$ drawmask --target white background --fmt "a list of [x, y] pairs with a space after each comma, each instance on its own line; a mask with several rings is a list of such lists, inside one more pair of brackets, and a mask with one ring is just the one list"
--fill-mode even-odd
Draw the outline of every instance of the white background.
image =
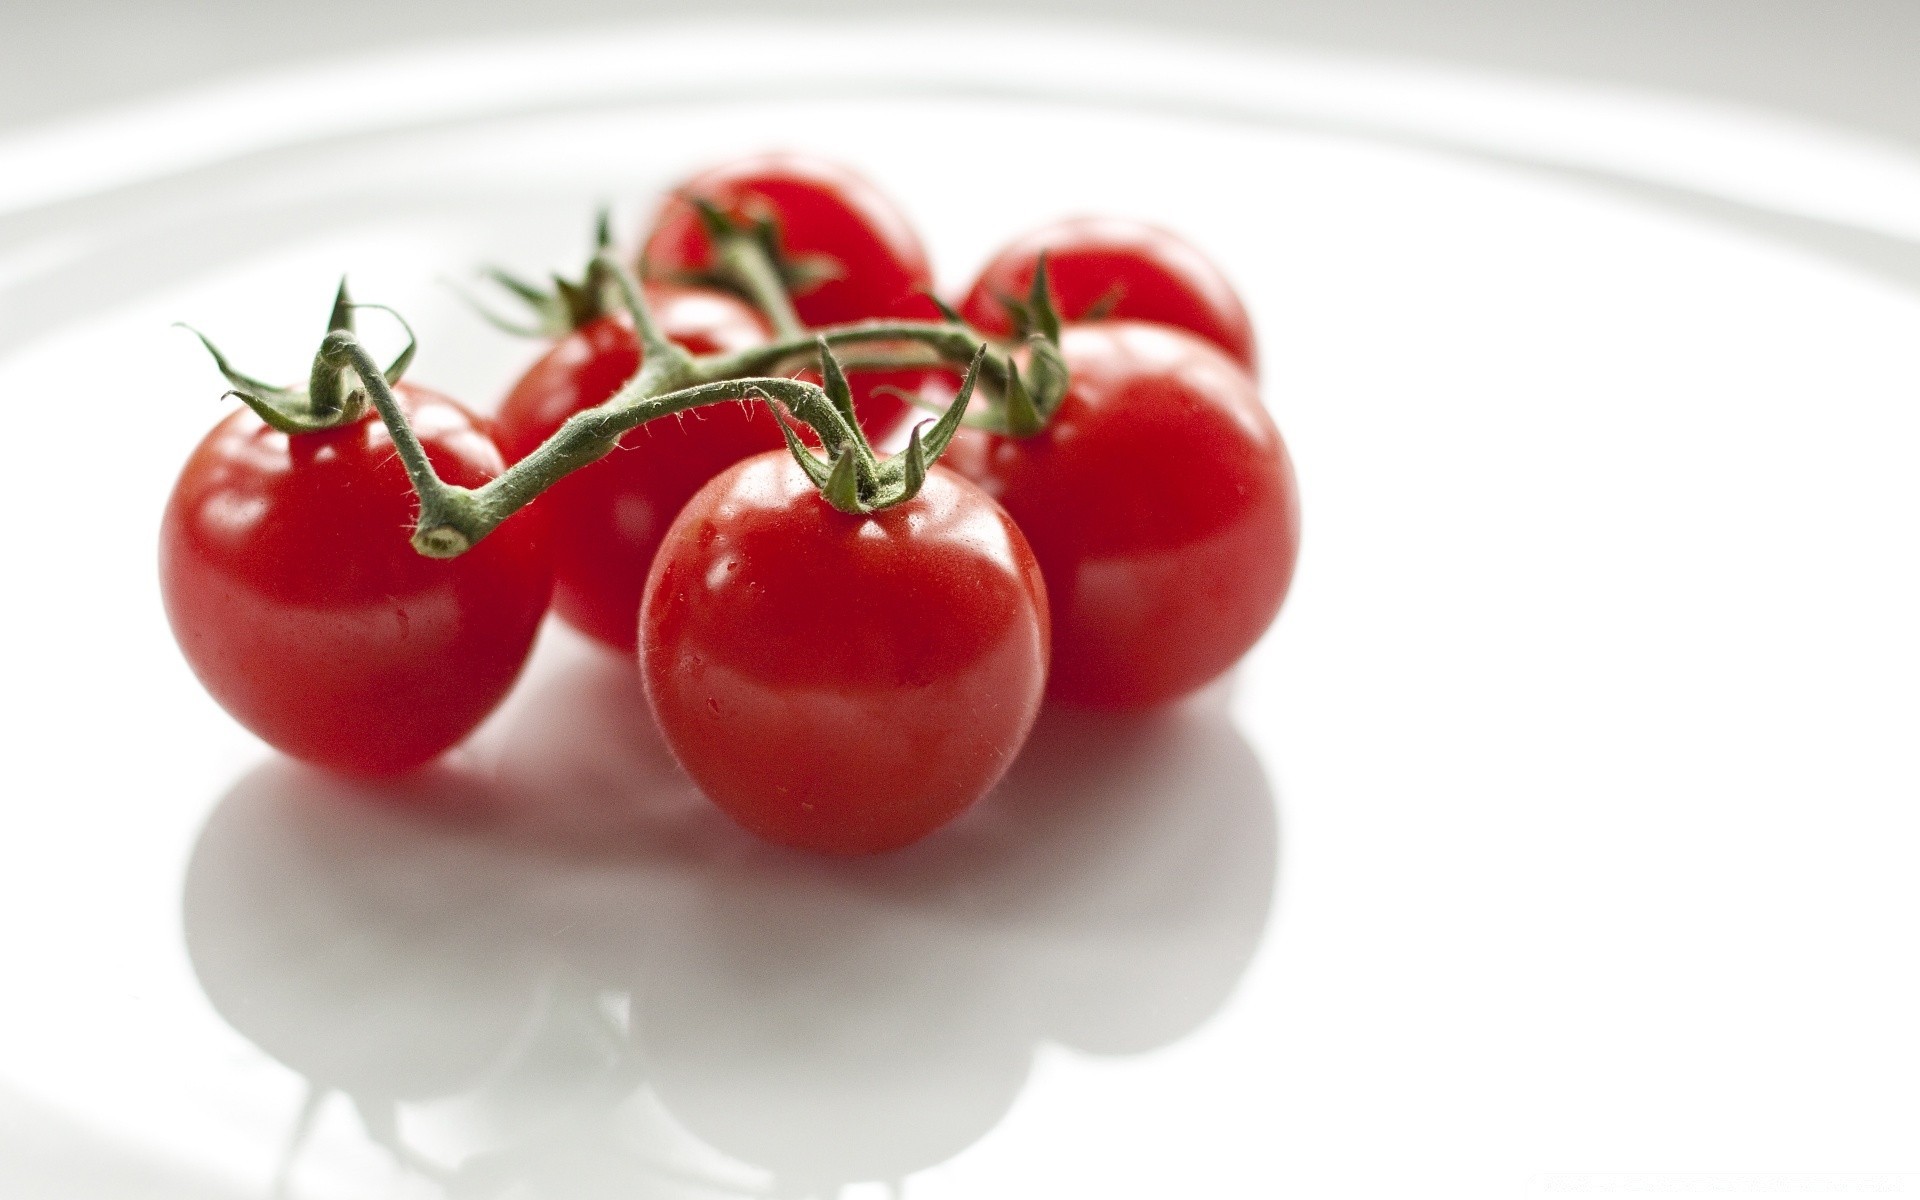
[[[718, 36], [522, 40], [259, 76], [0, 139], [0, 393], [10, 397], [15, 491], [1, 909], [0, 1180], [8, 1196], [330, 1196], [874, 1195], [887, 1177], [915, 1196], [1519, 1196], [1563, 1189], [1834, 1193], [1913, 1186], [1916, 844], [1920, 358], [1913, 255], [1920, 163], [1886, 138], [1720, 104], [1383, 62], [1035, 28], [812, 32], [728, 44], [764, 67], [795, 51], [849, 54], [841, 95], [712, 98], [696, 89]], [[1259, 319], [1270, 402], [1299, 462], [1308, 529], [1298, 586], [1276, 630], [1231, 683], [1159, 722], [1116, 730], [1052, 721], [1004, 793], [914, 855], [843, 870], [758, 852], [701, 809], [648, 740], [624, 669], [557, 632], [513, 705], [430, 791], [485, 815], [468, 825], [398, 820], [272, 760], [200, 694], [166, 638], [150, 570], [158, 502], [218, 389], [171, 319], [192, 319], [261, 367], [297, 374], [337, 272], [417, 319], [421, 378], [484, 402], [526, 355], [482, 330], [434, 280], [491, 257], [532, 269], [568, 261], [594, 199], [618, 196], [626, 219], [689, 164], [772, 140], [856, 160], [915, 213], [951, 286], [1002, 238], [1060, 211], [1119, 207], [1184, 229], [1227, 266]], [[984, 135], [1019, 189], [979, 185], [950, 148]]]

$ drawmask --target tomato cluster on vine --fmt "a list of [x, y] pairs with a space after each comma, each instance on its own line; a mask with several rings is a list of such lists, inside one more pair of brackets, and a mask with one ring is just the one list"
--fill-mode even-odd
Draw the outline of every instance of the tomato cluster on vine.
[[[1271, 624], [1289, 588], [1299, 540], [1298, 493], [1285, 445], [1260, 399], [1252, 323], [1221, 271], [1174, 234], [1129, 220], [1081, 218], [1038, 228], [1000, 251], [952, 305], [937, 299], [928, 255], [904, 215], [866, 180], [836, 165], [781, 154], [733, 162], [673, 190], [623, 264], [605, 227], [585, 278], [543, 290], [497, 272], [552, 344], [487, 419], [399, 378], [412, 352], [383, 370], [361, 350], [344, 286], [307, 388], [273, 388], [215, 359], [247, 406], [218, 425], [187, 461], [163, 518], [160, 567], [168, 616], [187, 659], [213, 696], [240, 722], [284, 753], [344, 773], [382, 775], [418, 769], [462, 740], [513, 687], [546, 610], [637, 664], [657, 728], [696, 785], [743, 827], [774, 842], [840, 855], [890, 850], [925, 837], [989, 792], [1017, 755], [1043, 703], [1130, 710], [1175, 702], [1227, 672]], [[915, 405], [940, 413], [904, 431]]]

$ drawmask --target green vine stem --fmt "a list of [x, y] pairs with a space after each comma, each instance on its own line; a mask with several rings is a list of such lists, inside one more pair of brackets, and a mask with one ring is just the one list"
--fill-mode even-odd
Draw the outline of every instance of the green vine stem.
[[868, 370], [931, 365], [941, 362], [964, 366], [983, 346], [989, 351], [981, 367], [980, 382], [997, 395], [1005, 391], [1012, 368], [1000, 346], [966, 327], [936, 322], [875, 320], [825, 328], [722, 355], [708, 356], [695, 361], [700, 373], [714, 378], [775, 372], [796, 363], [812, 361], [822, 340], [837, 353], [854, 347], [873, 347], [874, 353], [842, 357], [842, 365], [849, 370]]
[[805, 334], [806, 326], [797, 314], [786, 286], [777, 268], [758, 240], [750, 236], [740, 235], [717, 239], [716, 249], [723, 271], [736, 282], [767, 317], [778, 335], [788, 336]]
[[[315, 373], [351, 371], [389, 432], [421, 504], [411, 540], [420, 554], [441, 559], [459, 556], [564, 476], [609, 454], [626, 431], [653, 419], [725, 401], [767, 403], [797, 458], [834, 506], [857, 514], [898, 502], [916, 493], [929, 467], [950, 440], [979, 384], [1001, 397], [1030, 389], [1004, 348], [958, 323], [870, 321], [806, 332], [790, 332], [765, 345], [725, 354], [694, 356], [665, 338], [633, 276], [603, 252], [595, 261], [615, 284], [643, 349], [642, 367], [611, 399], [572, 416], [541, 446], [479, 489], [450, 485], [438, 477], [384, 373], [350, 328], [332, 328], [316, 357]], [[854, 420], [848, 385], [836, 350], [866, 350], [851, 361], [856, 368], [923, 365], [941, 361], [968, 366], [957, 400], [925, 436], [916, 427], [906, 452], [885, 461], [876, 457]], [[814, 459], [787, 427], [785, 412], [815, 429], [827, 460]], [[775, 373], [802, 365], [819, 365], [825, 388]], [[1045, 371], [1047, 389], [1065, 389], [1064, 371], [1056, 379]], [[770, 258], [756, 245], [748, 256], [773, 269]]]
[[795, 310], [778, 250], [779, 231], [771, 221], [748, 224], [735, 219], [707, 199], [696, 196], [681, 197], [694, 208], [712, 246], [719, 279], [737, 289], [766, 316], [776, 334], [782, 337], [804, 336], [808, 328]]
[[515, 512], [566, 475], [607, 455], [627, 430], [659, 417], [722, 401], [778, 400], [803, 421], [822, 430], [834, 430], [841, 420], [821, 388], [794, 379], [760, 378], [716, 380], [656, 395], [643, 394], [645, 371], [607, 403], [576, 414], [534, 452], [478, 489], [446, 484], [436, 473], [399, 402], [366, 349], [351, 332], [334, 331], [323, 342], [321, 356], [331, 364], [351, 368], [361, 379], [371, 404], [388, 428], [421, 504], [411, 541], [417, 552], [432, 558], [450, 558], [466, 552]]

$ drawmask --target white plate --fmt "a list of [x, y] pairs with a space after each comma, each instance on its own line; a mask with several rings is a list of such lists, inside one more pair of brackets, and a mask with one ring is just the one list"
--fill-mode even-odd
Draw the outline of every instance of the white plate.
[[[0, 387], [8, 429], [7, 756], [0, 862], [0, 1193], [10, 1197], [707, 1197], [724, 1195], [973, 1197], [1514, 1196], [1572, 1190], [1830, 1193], [1913, 1187], [1917, 1033], [1920, 513], [1920, 164], [1836, 133], [1662, 100], [1322, 59], [1281, 59], [1047, 27], [672, 31], [421, 54], [236, 85], [0, 144]], [[1001, 794], [921, 849], [850, 867], [765, 853], [691, 798], [648, 733], [626, 668], [554, 626], [510, 705], [429, 789], [464, 820], [395, 817], [269, 755], [204, 697], [170, 645], [153, 581], [154, 527], [172, 472], [222, 407], [217, 377], [172, 319], [195, 322], [257, 372], [301, 375], [337, 273], [413, 318], [423, 340], [415, 377], [486, 404], [532, 352], [483, 328], [437, 281], [487, 259], [532, 269], [573, 264], [599, 198], [637, 223], [651, 194], [694, 164], [775, 145], [853, 161], [912, 212], [952, 285], [1004, 237], [1067, 211], [1130, 212], [1184, 230], [1226, 265], [1258, 318], [1269, 401], [1292, 445], [1306, 502], [1306, 549], [1288, 610], [1228, 688], [1139, 726], [1049, 721]]]

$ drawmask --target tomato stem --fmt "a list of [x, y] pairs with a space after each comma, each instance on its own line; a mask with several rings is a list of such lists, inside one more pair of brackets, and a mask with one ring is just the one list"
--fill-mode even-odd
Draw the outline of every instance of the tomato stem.
[[737, 290], [762, 312], [780, 337], [805, 335], [807, 328], [794, 307], [779, 248], [780, 237], [777, 223], [767, 219], [749, 223], [732, 216], [704, 197], [689, 195], [681, 197], [693, 207], [713, 249], [717, 280]]
[[794, 308], [790, 294], [777, 266], [761, 239], [749, 234], [736, 234], [716, 239], [715, 244], [722, 269], [763, 313], [781, 337], [803, 336], [808, 329]]
[[931, 365], [938, 362], [966, 365], [983, 346], [990, 352], [982, 365], [981, 381], [996, 392], [1005, 386], [1009, 366], [997, 343], [967, 328], [938, 322], [870, 320], [816, 330], [728, 353], [701, 357], [695, 361], [700, 374], [713, 378], [775, 371], [792, 364], [813, 359], [822, 340], [837, 354], [851, 347], [871, 347], [868, 355], [843, 359], [843, 367], [865, 370]]
[[608, 273], [621, 300], [632, 321], [642, 352], [642, 366], [633, 383], [648, 391], [665, 391], [684, 386], [692, 380], [693, 358], [682, 348], [668, 339], [659, 326], [641, 287], [605, 250], [595, 256], [594, 267]]
[[[836, 508], [859, 514], [900, 503], [917, 493], [930, 466], [952, 439], [981, 380], [1018, 378], [1004, 354], [963, 326], [920, 322], [870, 322], [792, 336], [750, 351], [695, 357], [665, 338], [631, 274], [605, 254], [595, 262], [605, 267], [644, 347], [641, 369], [606, 402], [573, 415], [534, 451], [478, 489], [451, 485], [439, 478], [393, 392], [388, 378], [350, 329], [336, 328], [328, 333], [314, 367], [338, 377], [349, 369], [389, 432], [421, 504], [411, 543], [424, 556], [447, 559], [463, 553], [560, 479], [610, 453], [626, 431], [660, 417], [723, 401], [766, 403], [780, 422], [790, 446]], [[908, 344], [924, 359], [928, 349], [941, 359], [969, 364], [956, 400], [924, 435], [916, 428], [906, 451], [883, 461], [875, 455], [853, 417], [850, 387], [832, 348], [836, 344]], [[818, 362], [827, 387], [762, 373], [798, 358]], [[782, 408], [817, 431], [830, 461], [814, 460], [788, 426]]]
[[575, 414], [530, 455], [478, 489], [449, 485], [439, 478], [394, 394], [367, 351], [352, 333], [334, 330], [323, 343], [322, 356], [358, 374], [371, 403], [388, 428], [421, 504], [411, 543], [427, 557], [450, 558], [463, 553], [559, 479], [609, 453], [625, 431], [656, 418], [723, 401], [777, 400], [811, 425], [831, 431], [840, 419], [820, 387], [793, 379], [757, 378], [711, 381], [652, 396], [644, 394], [645, 369], [607, 403]]

